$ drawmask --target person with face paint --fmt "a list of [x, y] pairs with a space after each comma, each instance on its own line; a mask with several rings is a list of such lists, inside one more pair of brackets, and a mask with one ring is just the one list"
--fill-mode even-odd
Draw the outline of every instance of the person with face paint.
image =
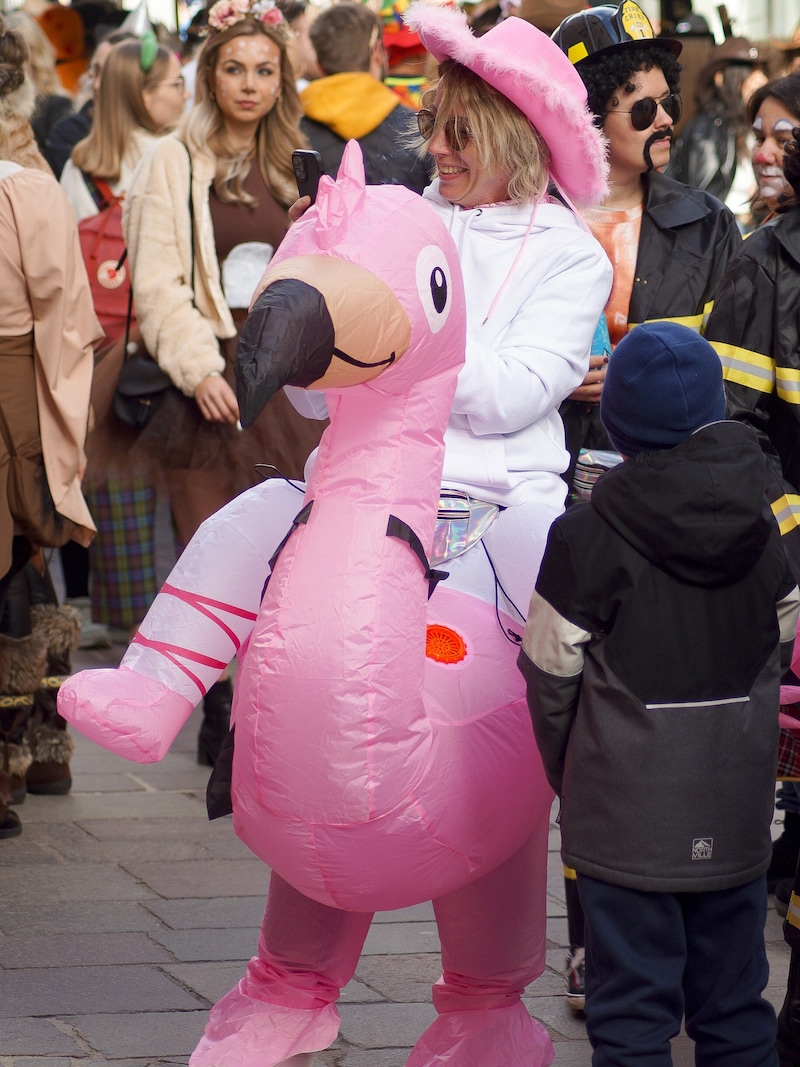
[[[783, 543], [796, 577], [800, 576], [800, 461], [797, 443], [800, 432], [800, 408], [796, 386], [800, 373], [800, 331], [797, 308], [800, 295], [800, 222], [797, 142], [800, 123], [800, 74], [764, 85], [750, 105], [759, 142], [753, 156], [762, 198], [778, 215], [750, 235], [729, 264], [718, 289], [706, 335], [722, 358], [730, 418], [750, 424], [758, 435], [770, 469], [769, 501], [783, 536]], [[784, 781], [778, 790], [777, 807], [784, 811], [783, 831], [773, 844], [773, 861], [767, 874], [768, 890], [775, 893], [775, 907], [785, 914], [800, 853], [800, 788], [796, 782]]]
[[[800, 409], [796, 385], [800, 375], [800, 119], [796, 118], [791, 137], [784, 140], [779, 153], [789, 195], [776, 203], [777, 217], [752, 234], [729, 265], [721, 283], [707, 334], [722, 360], [729, 417], [753, 427], [760, 441], [770, 474], [769, 498], [795, 578], [800, 572], [800, 460], [797, 444], [800, 434]], [[785, 1002], [779, 1015], [777, 1048], [781, 1067], [800, 1066], [800, 882], [796, 876], [800, 846], [800, 796], [795, 782], [782, 782], [778, 804], [785, 809], [784, 830], [773, 846], [772, 876], [776, 910], [787, 916], [783, 933], [792, 950]], [[771, 100], [785, 99], [787, 84], [793, 81], [800, 90], [800, 77], [792, 76], [765, 86], [765, 93], [776, 86], [782, 95]]]
[[[132, 452], [154, 461], [166, 486], [179, 545], [186, 546], [201, 522], [259, 479], [256, 463], [272, 464], [284, 477], [301, 478], [305, 459], [318, 442], [325, 425], [299, 416], [280, 392], [249, 431], [241, 432], [238, 406], [233, 386], [233, 362], [238, 338], [255, 286], [289, 226], [288, 207], [297, 199], [291, 152], [306, 145], [299, 128], [301, 107], [287, 50], [289, 35], [283, 16], [272, 0], [220, 0], [208, 10], [209, 34], [197, 57], [195, 104], [173, 135], [163, 139], [143, 161], [129, 189], [123, 219], [138, 321], [145, 347], [176, 386], [139, 436]], [[213, 765], [228, 729], [232, 695], [231, 682], [225, 676], [206, 693], [197, 762]]]
[[792, 189], [784, 175], [783, 161], [785, 148], [792, 140], [792, 131], [800, 122], [800, 72], [768, 83], [757, 90], [749, 100], [747, 112], [755, 140], [751, 156], [758, 187], [757, 199], [755, 208], [770, 217], [776, 212], [782, 201], [791, 197]]
[[[648, 18], [634, 0], [625, 0], [618, 6], [597, 6], [567, 17], [551, 36], [574, 64], [588, 90], [588, 102], [605, 137], [610, 168], [609, 193], [600, 206], [582, 213], [615, 268], [612, 289], [605, 311], [611, 350], [636, 325], [657, 320], [673, 321], [701, 332], [711, 307], [714, 291], [729, 259], [741, 240], [733, 214], [710, 194], [684, 186], [660, 173], [669, 161], [674, 125], [680, 117], [678, 41], [656, 38]], [[599, 418], [599, 406], [609, 355], [592, 355], [591, 367], [581, 386], [560, 406], [572, 463], [566, 479], [570, 479], [581, 448], [612, 449]], [[584, 923], [573, 870], [565, 869], [570, 948], [565, 973], [568, 1003], [578, 1011], [584, 1007]]]

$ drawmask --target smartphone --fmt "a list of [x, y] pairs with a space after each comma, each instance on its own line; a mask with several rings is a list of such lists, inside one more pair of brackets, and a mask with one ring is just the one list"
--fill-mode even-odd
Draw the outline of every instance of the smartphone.
[[292, 154], [292, 163], [296, 179], [299, 196], [310, 196], [311, 202], [315, 202], [319, 181], [323, 171], [321, 154], [313, 150], [294, 150]]

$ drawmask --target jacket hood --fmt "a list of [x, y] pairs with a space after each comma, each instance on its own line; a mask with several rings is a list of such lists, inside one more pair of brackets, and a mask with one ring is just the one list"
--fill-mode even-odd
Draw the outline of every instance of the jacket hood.
[[306, 117], [330, 128], [341, 138], [346, 140], [363, 138], [376, 129], [401, 102], [397, 95], [367, 72], [353, 72], [330, 75], [310, 82], [300, 95]]
[[[465, 209], [453, 204], [444, 198], [439, 191], [439, 179], [435, 178], [422, 194], [437, 210], [477, 232], [497, 237], [500, 241], [514, 237], [523, 238], [528, 232], [532, 205], [507, 202], [491, 205], [491, 210], [481, 207]], [[530, 233], [545, 229], [560, 229], [573, 231], [584, 228], [572, 211], [557, 200], [549, 198], [536, 205], [534, 223]]]
[[701, 428], [673, 448], [636, 456], [601, 476], [591, 494], [591, 506], [622, 538], [651, 563], [681, 581], [711, 587], [737, 582], [753, 567], [765, 549], [773, 520], [767, 511], [765, 496], [766, 471], [764, 457], [753, 430], [741, 424], [725, 420]]

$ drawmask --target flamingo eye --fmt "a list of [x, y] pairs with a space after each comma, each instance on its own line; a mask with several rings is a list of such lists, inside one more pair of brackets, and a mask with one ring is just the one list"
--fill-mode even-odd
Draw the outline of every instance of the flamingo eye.
[[416, 267], [416, 279], [419, 296], [430, 328], [433, 333], [439, 332], [447, 321], [452, 303], [452, 286], [449, 268], [441, 248], [433, 244], [423, 248], [418, 257]]

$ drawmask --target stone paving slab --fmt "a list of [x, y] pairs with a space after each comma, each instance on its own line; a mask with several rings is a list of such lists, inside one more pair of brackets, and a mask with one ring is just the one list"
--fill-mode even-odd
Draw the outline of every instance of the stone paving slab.
[[114, 964], [123, 965], [148, 963], [155, 964], [174, 962], [174, 956], [156, 940], [157, 934], [149, 936], [143, 933], [85, 933], [79, 934], [50, 934], [43, 936], [34, 936], [24, 933], [7, 936], [2, 943], [2, 966], [4, 970], [44, 967], [51, 967], [60, 969]]
[[250, 897], [156, 900], [147, 903], [148, 910], [170, 928], [176, 930], [209, 929], [220, 929], [249, 927], [258, 932], [263, 917], [265, 904], [265, 895]]
[[258, 932], [251, 928], [245, 929], [228, 928], [212, 930], [195, 929], [191, 930], [163, 930], [151, 935], [154, 941], [163, 946], [175, 960], [181, 962], [240, 961], [249, 959], [256, 952]]
[[2, 872], [2, 899], [52, 907], [73, 901], [141, 900], [152, 896], [152, 892], [136, 878], [114, 866], [96, 863], [74, 863], [54, 862], [49, 876], [43, 876], [41, 865], [19, 865], [5, 868]]
[[[56, 908], [43, 908], [39, 905], [25, 904], [10, 904], [4, 899], [0, 912], [0, 931], [7, 934], [18, 933], [20, 937], [73, 933], [132, 932], [154, 930], [159, 926], [158, 918], [138, 903], [123, 900], [90, 902], [78, 901], [60, 902]], [[4, 875], [0, 875], [0, 882], [4, 883]], [[2, 966], [2, 956], [0, 952], [0, 966]]]
[[0, 1018], [172, 1010], [191, 1010], [201, 1006], [196, 998], [155, 967], [135, 964], [85, 967], [0, 971]]
[[5, 1056], [26, 1056], [34, 1054], [41, 1056], [83, 1056], [84, 1050], [74, 1037], [50, 1019], [10, 1018], [3, 1020], [0, 1041], [0, 1065]]
[[261, 891], [265, 899], [268, 883], [268, 873], [262, 862], [253, 857], [249, 859], [230, 861], [212, 859], [181, 862], [135, 862], [127, 866], [130, 872], [162, 897], [171, 898], [251, 896]]
[[202, 1034], [207, 1017], [207, 1011], [153, 1011], [134, 1013], [113, 1013], [101, 1015], [94, 1014], [70, 1017], [69, 1022], [82, 1037], [93, 1052], [115, 1061], [121, 1057], [133, 1058], [150, 1057], [176, 1057], [180, 1060], [187, 1060]]

